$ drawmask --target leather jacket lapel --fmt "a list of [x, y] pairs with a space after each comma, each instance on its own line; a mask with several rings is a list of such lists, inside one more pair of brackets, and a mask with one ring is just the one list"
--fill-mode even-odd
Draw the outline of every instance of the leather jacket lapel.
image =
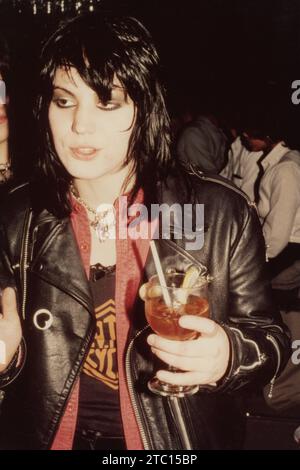
[[[78, 245], [69, 219], [59, 220], [49, 214], [48, 218], [42, 217], [35, 221], [32, 231], [32, 238], [29, 268], [31, 272], [42, 278], [47, 282], [55, 286], [59, 286], [59, 289], [67, 293], [77, 300], [93, 314], [94, 308], [90, 288], [86, 274], [82, 265], [78, 260], [80, 260], [80, 254]], [[57, 261], [59, 257], [60, 262]]]

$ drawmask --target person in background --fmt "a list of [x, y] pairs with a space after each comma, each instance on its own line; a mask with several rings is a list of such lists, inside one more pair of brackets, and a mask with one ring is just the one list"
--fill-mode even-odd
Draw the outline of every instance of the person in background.
[[[217, 179], [206, 180], [202, 174], [186, 172], [171, 156], [169, 119], [159, 78], [159, 59], [149, 33], [137, 19], [105, 16], [101, 13], [78, 17], [61, 25], [46, 43], [41, 56], [40, 83], [36, 113], [40, 137], [39, 161], [36, 175], [32, 182], [12, 190], [0, 212], [0, 286], [3, 290], [0, 340], [6, 344], [6, 360], [0, 367], [0, 387], [6, 390], [0, 423], [0, 449], [226, 449], [242, 447], [244, 420], [233, 392], [247, 386], [259, 387], [275, 379], [289, 356], [289, 341], [278, 314], [271, 301], [264, 263], [264, 243], [256, 213], [247, 200]], [[149, 247], [150, 238], [130, 236], [133, 223], [138, 233], [150, 233], [153, 221], [139, 215], [141, 205], [150, 215], [153, 204], [169, 208], [175, 203], [184, 209], [187, 204], [195, 211], [203, 203], [205, 208], [204, 245], [191, 246], [191, 232], [167, 239], [164, 230], [155, 243], [164, 271], [168, 266], [183, 274], [204, 264], [213, 280], [210, 287], [211, 318], [184, 315], [178, 320], [181, 327], [197, 332], [197, 337], [188, 341], [169, 340], [152, 333], [145, 319], [144, 305], [138, 294], [142, 286], [155, 272]], [[184, 401], [153, 395], [146, 386], [155, 372], [161, 381], [175, 385], [200, 385], [200, 391]], [[168, 370], [168, 366], [179, 368], [179, 373]], [[124, 197], [129, 205], [124, 214]]]
[[11, 163], [9, 143], [9, 129], [8, 106], [9, 101], [10, 79], [10, 62], [8, 46], [5, 40], [0, 35], [0, 80], [4, 82], [5, 86], [2, 86], [2, 90], [6, 90], [5, 96], [1, 97], [4, 99], [0, 101], [0, 185], [7, 182], [12, 177], [11, 168]]
[[289, 140], [282, 122], [282, 113], [274, 103], [273, 107], [261, 105], [252, 109], [252, 114], [248, 114], [248, 120], [243, 124], [242, 141], [245, 147], [251, 152], [256, 152], [255, 156], [257, 169], [257, 175], [253, 183], [253, 200], [257, 206], [267, 247], [267, 256], [270, 262], [273, 276], [278, 274], [279, 265], [275, 268], [279, 259], [286, 256], [286, 260], [290, 259], [289, 253], [293, 252], [300, 260], [300, 187], [299, 183], [300, 173], [300, 158], [299, 147], [294, 145], [289, 146]]
[[[253, 183], [254, 196], [262, 226], [267, 249], [267, 265], [272, 281], [272, 291], [273, 297], [280, 309], [283, 320], [290, 330], [292, 342], [298, 341], [300, 330], [299, 316], [300, 312], [300, 167], [300, 147], [298, 126], [299, 116], [289, 115], [284, 109], [274, 108], [274, 102], [272, 106], [258, 106], [253, 108], [252, 121], [245, 125], [243, 135], [244, 143], [250, 151], [260, 152], [260, 156], [257, 161], [257, 177]], [[300, 417], [300, 381], [299, 366], [290, 359], [288, 364], [274, 384], [271, 395], [269, 386], [265, 388], [264, 394], [267, 404], [278, 412], [284, 412], [287, 416]]]
[[176, 151], [178, 159], [185, 164], [192, 164], [201, 171], [208, 174], [218, 174], [223, 169], [227, 162], [227, 155], [229, 142], [227, 137], [222, 129], [221, 116], [217, 108], [210, 105], [205, 106], [203, 101], [200, 106], [203, 111], [198, 114], [196, 118], [183, 128], [179, 134], [176, 146]]
[[262, 156], [262, 152], [253, 152], [247, 149], [243, 143], [243, 137], [238, 135], [231, 145], [228, 155], [228, 162], [224, 169], [221, 171], [220, 175], [231, 181], [247, 195], [251, 201], [254, 201], [254, 183], [258, 176], [259, 169], [257, 163], [258, 159]]

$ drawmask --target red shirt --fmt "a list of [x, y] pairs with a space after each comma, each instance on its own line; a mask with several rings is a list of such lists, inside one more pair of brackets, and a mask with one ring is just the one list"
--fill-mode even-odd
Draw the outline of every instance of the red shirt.
[[[149, 239], [130, 240], [129, 236], [125, 239], [120, 239], [117, 234], [116, 239], [116, 286], [115, 290], [116, 316], [117, 348], [119, 379], [121, 413], [127, 449], [132, 450], [142, 450], [143, 446], [128, 391], [125, 373], [125, 349], [130, 323], [130, 318], [138, 291], [142, 281], [142, 274], [149, 249]], [[79, 379], [77, 379], [51, 448], [53, 450], [71, 450], [75, 432], [78, 409], [79, 389]], [[73, 210], [71, 216], [71, 220], [85, 270], [88, 279], [90, 266], [91, 238], [89, 221], [85, 209], [72, 197]], [[120, 203], [118, 198], [115, 205], [117, 222], [115, 233], [119, 234], [119, 207]], [[134, 204], [143, 202], [143, 192], [139, 190]], [[153, 226], [150, 231], [153, 233]]]

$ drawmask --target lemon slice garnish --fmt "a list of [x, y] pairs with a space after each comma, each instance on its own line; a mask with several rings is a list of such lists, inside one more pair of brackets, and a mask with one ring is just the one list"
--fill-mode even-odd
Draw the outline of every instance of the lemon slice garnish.
[[185, 274], [185, 276], [181, 287], [184, 289], [188, 289], [194, 287], [199, 277], [199, 271], [197, 267], [193, 265], [189, 267]]
[[162, 289], [160, 285], [153, 285], [155, 286], [151, 286], [148, 290], [148, 298], [153, 298], [162, 296]]

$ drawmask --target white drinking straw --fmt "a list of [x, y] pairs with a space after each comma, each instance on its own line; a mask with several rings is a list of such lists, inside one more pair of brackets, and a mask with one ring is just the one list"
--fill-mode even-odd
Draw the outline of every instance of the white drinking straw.
[[159, 257], [156, 246], [154, 240], [150, 240], [150, 247], [152, 254], [155, 266], [159, 280], [160, 285], [162, 289], [162, 292], [165, 304], [169, 307], [170, 307], [172, 302], [171, 301], [170, 295], [167, 288], [165, 287], [167, 286], [164, 273], [162, 269], [161, 263]]

